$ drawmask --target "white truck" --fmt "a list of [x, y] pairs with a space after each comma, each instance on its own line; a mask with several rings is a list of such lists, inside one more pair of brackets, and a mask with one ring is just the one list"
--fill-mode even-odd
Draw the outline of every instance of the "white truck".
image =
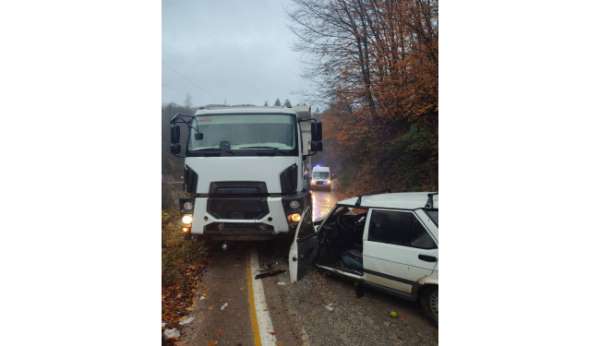
[[[322, 134], [321, 123], [311, 118], [310, 106], [298, 109], [281, 107], [221, 106], [221, 107], [200, 107], [194, 115], [178, 114], [171, 119], [171, 153], [184, 158], [184, 189], [189, 197], [179, 200], [182, 213], [182, 231], [189, 236], [199, 235], [216, 240], [264, 240], [291, 233], [300, 221], [302, 212], [311, 202], [305, 167], [312, 154], [322, 150]], [[188, 137], [184, 145], [180, 143], [181, 127], [187, 128]]]

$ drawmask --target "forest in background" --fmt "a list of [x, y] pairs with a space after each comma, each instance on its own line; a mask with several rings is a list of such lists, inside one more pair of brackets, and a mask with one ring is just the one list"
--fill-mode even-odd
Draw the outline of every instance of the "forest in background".
[[326, 100], [328, 107], [321, 115], [324, 131], [324, 152], [318, 156], [318, 162], [331, 166], [338, 176], [338, 185], [345, 194], [352, 195], [376, 190], [409, 191], [438, 190], [438, 2], [429, 0], [293, 0], [295, 7], [289, 14], [293, 24], [291, 28], [299, 39], [295, 48], [312, 58], [306, 76], [317, 83], [320, 99]]
[[[313, 158], [313, 163], [331, 166], [338, 178], [338, 188], [345, 196], [388, 189], [395, 191], [438, 191], [438, 0], [293, 0], [294, 8], [289, 12], [291, 28], [298, 38], [295, 48], [309, 57], [308, 66], [305, 77], [312, 79], [316, 84], [318, 92], [317, 99], [328, 106], [316, 116], [323, 122], [324, 136], [324, 151]], [[168, 154], [168, 118], [178, 112], [191, 113], [191, 105], [182, 106], [171, 104], [163, 106], [163, 173], [181, 172], [181, 161]], [[273, 105], [289, 105], [289, 100], [282, 102], [277, 99]]]

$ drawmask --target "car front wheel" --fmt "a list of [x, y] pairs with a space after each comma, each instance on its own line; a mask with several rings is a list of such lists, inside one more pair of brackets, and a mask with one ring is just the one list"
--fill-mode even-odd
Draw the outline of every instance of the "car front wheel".
[[421, 296], [421, 304], [427, 315], [430, 318], [436, 323], [438, 322], [438, 286], [430, 286], [425, 289]]

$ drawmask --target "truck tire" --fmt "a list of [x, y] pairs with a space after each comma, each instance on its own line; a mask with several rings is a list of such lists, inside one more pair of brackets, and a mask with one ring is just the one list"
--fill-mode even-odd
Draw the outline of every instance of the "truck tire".
[[428, 286], [424, 287], [422, 292], [420, 295], [420, 302], [423, 309], [428, 318], [430, 318], [433, 322], [438, 323], [438, 285], [434, 286]]

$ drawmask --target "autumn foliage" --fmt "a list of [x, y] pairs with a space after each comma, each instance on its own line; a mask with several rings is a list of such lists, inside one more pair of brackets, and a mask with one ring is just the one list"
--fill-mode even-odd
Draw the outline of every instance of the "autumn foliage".
[[321, 98], [327, 100], [329, 107], [322, 115], [325, 140], [325, 151], [321, 159], [338, 171], [342, 185], [350, 194], [388, 188], [396, 191], [419, 190], [437, 190], [438, 136], [438, 32], [437, 1], [425, 0], [294, 0], [295, 6], [290, 15], [293, 24], [292, 29], [299, 38], [297, 48], [312, 57], [307, 75], [318, 83]]
[[164, 209], [162, 215], [162, 321], [166, 324], [166, 328], [176, 328], [180, 319], [189, 313], [195, 293], [200, 283], [200, 276], [206, 265], [206, 250], [203, 243], [185, 240], [181, 230], [180, 218], [182, 214], [172, 209]]

